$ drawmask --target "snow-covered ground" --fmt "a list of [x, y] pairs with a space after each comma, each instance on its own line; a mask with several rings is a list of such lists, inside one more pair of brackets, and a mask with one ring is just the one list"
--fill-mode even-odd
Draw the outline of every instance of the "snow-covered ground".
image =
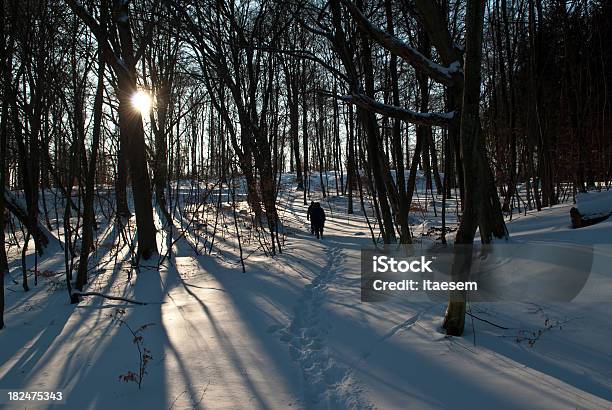
[[[273, 258], [253, 251], [245, 261], [247, 274], [241, 272], [235, 238], [218, 239], [211, 254], [196, 255], [194, 235], [178, 235], [179, 219], [170, 238], [159, 237], [163, 255], [170, 243], [174, 252], [159, 269], [144, 267], [128, 279], [129, 264], [114, 265], [113, 233], [108, 233], [98, 270], [90, 289], [149, 303], [144, 306], [89, 297], [76, 307], [68, 303], [63, 281], [63, 253], [44, 260], [38, 270], [47, 273], [39, 286], [26, 294], [15, 282], [7, 285], [6, 329], [0, 332], [0, 389], [63, 390], [68, 401], [56, 408], [78, 409], [297, 408], [375, 408], [386, 409], [409, 408], [550, 408], [612, 409], [612, 302], [605, 302], [601, 295], [612, 295], [612, 220], [577, 230], [570, 229], [569, 204], [517, 217], [508, 225], [513, 241], [595, 245], [593, 273], [577, 302], [552, 304], [539, 301], [471, 304], [470, 311], [480, 319], [467, 321], [464, 337], [447, 337], [440, 328], [445, 304], [399, 300], [382, 303], [360, 302], [360, 249], [372, 244], [367, 224], [360, 214], [346, 216], [346, 198], [331, 196], [324, 204], [328, 213], [324, 238], [320, 241], [310, 235], [300, 191], [288, 189], [282, 193], [279, 203], [287, 237], [282, 253]], [[151, 354], [140, 390], [136, 383], [121, 381], [120, 377], [139, 370], [139, 346]], [[414, 226], [415, 232], [427, 232], [428, 224], [439, 224], [426, 220]], [[145, 325], [136, 344], [130, 331]], [[11, 274], [17, 280], [21, 270], [16, 265]], [[126, 250], [119, 250], [118, 260]]]
[[582, 215], [586, 215], [592, 218], [608, 215], [612, 212], [612, 191], [603, 191], [601, 192], [579, 193], [576, 198], [577, 205], [576, 206]]

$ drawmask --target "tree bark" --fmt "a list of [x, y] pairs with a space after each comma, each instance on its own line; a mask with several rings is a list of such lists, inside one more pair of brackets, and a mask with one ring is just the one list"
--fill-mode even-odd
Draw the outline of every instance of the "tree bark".
[[122, 132], [120, 127], [118, 147], [117, 158], [117, 169], [115, 177], [115, 192], [116, 212], [119, 217], [129, 218], [131, 215], [127, 200], [128, 163], [126, 158], [126, 154], [129, 138]]
[[[403, 146], [401, 135], [401, 124], [399, 119], [393, 120], [392, 135], [392, 143], [395, 160], [395, 167], [398, 202], [398, 224], [400, 228], [400, 243], [406, 244], [412, 242], [409, 224], [410, 203], [406, 193], [406, 188], [404, 166]], [[392, 90], [392, 102], [394, 106], [400, 106], [399, 87], [397, 60], [396, 54], [391, 54], [389, 65], [389, 74]], [[387, 30], [390, 35], [394, 36], [393, 12], [391, 0], [385, 0], [385, 15], [387, 23]]]
[[134, 53], [132, 35], [130, 25], [130, 19], [129, 2], [115, 1], [115, 8], [118, 12], [115, 21], [121, 42], [123, 60], [127, 66], [125, 70], [117, 70], [118, 83], [119, 115], [121, 132], [129, 138], [128, 153], [129, 167], [132, 185], [132, 190], [135, 209], [138, 241], [138, 257], [147, 260], [157, 251], [156, 232], [154, 223], [150, 183], [146, 154], [146, 146], [141, 113], [135, 110], [131, 104], [131, 98], [137, 92], [136, 77], [136, 59]]
[[93, 112], [93, 126], [91, 152], [87, 171], [83, 215], [82, 240], [79, 264], [75, 286], [77, 290], [82, 291], [84, 286], [87, 284], [88, 258], [93, 246], [93, 230], [95, 222], [94, 205], [94, 197], [97, 161], [102, 121], [102, 110], [104, 86], [104, 77], [105, 63], [101, 51], [99, 51], [98, 68], [98, 81], [94, 103]]
[[297, 77], [294, 72], [296, 66], [289, 67], [286, 63], [284, 66], [285, 72], [285, 77], [287, 93], [287, 99], [289, 107], [290, 133], [292, 154], [291, 152], [292, 163], [295, 166], [297, 189], [303, 189], [304, 185], [302, 173], [302, 166], [300, 157], [299, 130], [299, 106]]
[[[367, 145], [368, 161], [374, 180], [374, 184], [383, 222], [381, 229], [382, 236], [385, 243], [393, 243], [396, 239], [395, 231], [388, 196], [388, 191], [384, 175], [385, 169], [382, 163], [384, 156], [381, 151], [379, 133], [377, 121], [374, 113], [361, 108], [362, 112], [360, 116], [367, 139]], [[365, 93], [368, 98], [374, 100], [374, 78], [371, 51], [368, 35], [360, 31], [361, 58], [362, 60], [365, 88]], [[340, 26], [336, 23], [336, 30]]]
[[353, 203], [353, 191], [356, 181], [355, 182], [356, 174], [355, 166], [354, 131], [354, 118], [352, 106], [349, 104], [348, 111], [348, 139], [347, 143], [348, 147], [347, 152], [348, 152], [347, 165], [347, 177], [348, 197], [347, 214], [354, 214]]
[[[4, 308], [5, 304], [4, 285], [4, 281], [5, 275], [8, 271], [8, 264], [5, 245], [5, 204], [4, 197], [6, 172], [5, 163], [7, 143], [8, 112], [9, 106], [8, 96], [10, 95], [9, 84], [9, 80], [10, 76], [9, 69], [13, 64], [8, 63], [6, 39], [4, 30], [5, 26], [5, 4], [4, 0], [0, 0], [0, 26], [2, 29], [0, 43], [0, 78], [4, 84], [2, 102], [2, 113], [0, 119], [0, 241], [0, 325], [0, 329], [4, 329]], [[10, 59], [12, 63], [12, 55]]]
[[[484, 141], [484, 136], [481, 130], [479, 112], [483, 26], [485, 4], [484, 0], [468, 0], [466, 12], [466, 53], [464, 69], [464, 77], [463, 104], [460, 130], [461, 152], [464, 171], [465, 195], [464, 210], [455, 240], [455, 261], [451, 278], [455, 281], [464, 281], [468, 277], [471, 264], [473, 242], [477, 228], [480, 228], [480, 235], [483, 243], [490, 243], [493, 236], [500, 238], [507, 238], [507, 232], [501, 211], [501, 207], [487, 158]], [[465, 291], [450, 292], [450, 298], [443, 325], [449, 335], [457, 336], [462, 334], [464, 329], [467, 294]]]
[[[304, 163], [303, 170], [304, 185], [303, 200], [303, 204], [307, 206], [307, 195], [310, 189], [309, 160], [308, 126], [308, 117], [307, 113], [308, 109], [306, 89], [306, 82], [304, 81], [301, 88], [302, 100], [302, 139]], [[306, 65], [305, 61], [302, 61], [302, 73], [304, 77], [306, 73]]]

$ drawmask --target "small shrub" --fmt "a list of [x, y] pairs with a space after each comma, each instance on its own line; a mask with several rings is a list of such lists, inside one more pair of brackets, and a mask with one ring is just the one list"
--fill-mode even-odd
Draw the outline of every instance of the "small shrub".
[[155, 324], [151, 323], [145, 324], [135, 329], [131, 327], [123, 317], [125, 314], [125, 309], [116, 309], [114, 313], [110, 315], [111, 319], [119, 323], [119, 326], [123, 326], [127, 328], [133, 336], [132, 343], [136, 346], [139, 359], [139, 366], [136, 372], [129, 370], [126, 373], [119, 376], [119, 380], [126, 382], [132, 382], [137, 384], [139, 389], [141, 389], [144, 377], [147, 373], [147, 366], [153, 358], [149, 349], [145, 347], [143, 332]]

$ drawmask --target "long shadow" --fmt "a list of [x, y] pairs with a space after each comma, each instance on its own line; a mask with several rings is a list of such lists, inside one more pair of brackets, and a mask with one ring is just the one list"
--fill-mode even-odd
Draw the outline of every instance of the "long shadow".
[[[117, 284], [119, 275], [122, 271], [122, 264], [127, 261], [129, 256], [126, 251], [121, 255], [117, 255], [116, 258], [112, 257], [110, 248], [107, 252], [100, 255], [96, 254], [90, 262], [101, 262], [108, 259], [103, 265], [116, 261], [112, 269], [104, 269], [104, 273], [99, 273], [93, 277], [90, 274], [88, 288], [101, 282], [101, 287], [94, 289], [104, 294], [112, 294], [116, 296], [128, 297], [130, 290], [129, 282], [125, 281], [124, 286]], [[84, 324], [92, 319], [95, 321], [88, 326], [92, 331], [99, 330], [102, 336], [106, 335], [112, 327], [109, 316], [103, 313], [102, 309], [105, 299], [94, 299], [89, 301], [89, 304], [82, 304], [73, 306], [79, 308], [90, 308], [85, 310], [80, 310], [78, 318], [71, 317], [71, 328], [79, 332]], [[112, 235], [117, 231], [117, 225], [113, 224], [105, 233], [105, 239], [111, 240], [111, 245], [120, 238], [116, 235]], [[71, 361], [66, 359], [65, 366], [67, 369]], [[105, 326], [98, 330], [98, 326], [104, 322]], [[62, 347], [60, 342], [54, 349], [58, 349]], [[65, 337], [66, 338], [72, 337], [69, 331]], [[132, 309], [135, 306], [127, 306]], [[85, 314], [89, 310], [89, 315]], [[53, 353], [52, 349], [49, 353]]]
[[[113, 365], [122, 360], [122, 355], [117, 353], [117, 348], [121, 346], [121, 337], [126, 342], [122, 343], [130, 350], [132, 337], [125, 333], [125, 329], [118, 329], [115, 335], [117, 339], [108, 337], [116, 326], [109, 318], [105, 308], [115, 309], [121, 307], [129, 311], [134, 306], [110, 305], [101, 306], [106, 302], [100, 299], [91, 301], [75, 311], [75, 306], [68, 305], [66, 292], [60, 291], [42, 298], [34, 315], [34, 320], [30, 323], [32, 331], [23, 331], [9, 335], [10, 328], [0, 335], [1, 355], [8, 354], [12, 357], [21, 354], [4, 372], [0, 387], [23, 388], [35, 382], [37, 387], [44, 386], [65, 390], [67, 402], [72, 408], [105, 407], [104, 403], [111, 405], [113, 398], [108, 388], [101, 388], [101, 383], [106, 386], [118, 383], [118, 367]], [[113, 266], [112, 272], [103, 274], [105, 281], [103, 287], [95, 289], [105, 293], [117, 293], [117, 289], [109, 290], [115, 283], [119, 273], [121, 264]], [[97, 263], [110, 256], [112, 248], [105, 252], [92, 254], [91, 264]], [[111, 227], [100, 232], [104, 235], [102, 243], [106, 243], [107, 239], [118, 239], [114, 233], [117, 227]], [[118, 293], [125, 295], [129, 292], [129, 288], [124, 286]], [[55, 312], [54, 316], [39, 315], [39, 311], [44, 312]], [[13, 348], [9, 347], [3, 338], [9, 337]], [[3, 359], [1, 367], [6, 367], [7, 360]], [[101, 266], [111, 262], [115, 258], [111, 258]], [[34, 297], [38, 292], [33, 291], [30, 297]], [[61, 350], [63, 357], [57, 357]], [[96, 280], [96, 276], [92, 276], [91, 280]], [[9, 382], [16, 385], [8, 386]], [[103, 269], [107, 272], [111, 269]]]
[[[51, 318], [34, 320], [28, 324], [32, 327], [27, 330], [16, 333], [9, 327], [0, 334], [0, 344], [2, 348], [0, 352], [0, 368], [4, 368], [15, 355], [19, 355], [18, 359], [13, 362], [0, 380], [0, 388], [4, 389], [21, 387], [27, 385], [34, 368], [38, 366], [52, 345], [62, 332], [73, 311], [72, 306], [66, 305], [60, 309], [55, 308], [56, 314]], [[60, 302], [58, 298], [48, 297], [56, 302]], [[8, 386], [9, 382], [14, 384]]]
[[[226, 354], [227, 354], [235, 365], [236, 369], [239, 369], [243, 380], [248, 388], [256, 399], [260, 408], [268, 408], [264, 395], [259, 391], [247, 374], [241, 370], [246, 368], [243, 364], [239, 354], [234, 347], [232, 343], [232, 338], [227, 335], [203, 301], [183, 283], [184, 290], [195, 300], [202, 309], [210, 323], [215, 333], [216, 337], [220, 339]], [[199, 330], [190, 324], [191, 327], [201, 334]], [[175, 351], [177, 358], [179, 354]]]
[[[299, 388], [295, 383], [296, 377], [295, 373], [287, 371], [286, 364], [289, 359], [288, 354], [283, 354], [279, 358], [279, 350], [274, 347], [275, 343], [281, 346], [274, 334], [266, 331], [270, 324], [270, 319], [268, 312], [262, 311], [260, 307], [256, 302], [256, 298], [267, 298], [271, 300], [277, 300], [278, 295], [287, 293], [292, 285], [297, 293], [299, 287], [288, 281], [283, 285], [264, 280], [254, 279], [257, 274], [249, 273], [245, 276], [236, 269], [229, 269], [219, 264], [215, 257], [204, 256], [193, 259], [201, 270], [210, 274], [221, 286], [214, 286], [223, 290], [222, 295], [228, 299], [229, 309], [235, 308], [246, 330], [241, 336], [227, 334], [222, 323], [218, 322], [213, 311], [208, 306], [204, 299], [198, 295], [191, 285], [180, 279], [182, 288], [189, 297], [193, 298], [207, 317], [216, 338], [220, 341], [227, 358], [234, 363], [234, 367], [241, 375], [244, 385], [250, 391], [259, 408], [268, 408], [273, 406], [246, 372], [241, 370], [246, 368], [240, 352], [233, 344], [246, 338], [253, 341], [249, 344], [264, 348], [264, 357], [271, 359], [277, 363], [266, 363], [266, 372], [279, 375], [279, 379], [285, 384], [286, 390], [295, 397], [300, 397]], [[175, 244], [176, 250], [176, 255], [194, 255], [193, 249], [181, 240]], [[290, 306], [286, 306], [293, 298], [289, 296], [284, 311], [290, 311]], [[249, 283], [236, 286], [236, 281], [248, 281]], [[180, 278], [178, 270], [176, 275]], [[245, 351], [248, 355], [252, 353]]]
[[[45, 277], [39, 278], [39, 286], [34, 286], [31, 276], [29, 280], [31, 288], [29, 292], [23, 292], [20, 285], [15, 293], [8, 295], [5, 316], [7, 328], [0, 333], [0, 368], [3, 368], [4, 375], [0, 382], [0, 388], [8, 387], [17, 388], [27, 385], [31, 376], [50, 358], [53, 352], [52, 346], [57, 345], [74, 311], [74, 307], [68, 304], [68, 297], [66, 292], [60, 288], [50, 292]], [[48, 269], [56, 271], [63, 259], [58, 254], [49, 254], [43, 260], [39, 261], [38, 270], [43, 271]], [[31, 268], [34, 264], [35, 254], [31, 253], [26, 258], [26, 265]], [[9, 266], [20, 269], [20, 260], [13, 260]], [[19, 333], [13, 325], [12, 321], [19, 321]], [[8, 363], [18, 356], [7, 370]], [[8, 386], [9, 382], [17, 385]]]

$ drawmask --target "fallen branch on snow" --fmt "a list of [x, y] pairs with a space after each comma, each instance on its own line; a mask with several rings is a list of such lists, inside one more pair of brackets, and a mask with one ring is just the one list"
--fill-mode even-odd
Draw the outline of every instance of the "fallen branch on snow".
[[139, 305], [147, 305], [148, 303], [135, 300], [116, 296], [106, 295], [101, 293], [95, 292], [74, 292], [73, 291], [72, 296], [98, 296], [106, 299], [122, 301]]
[[508, 330], [509, 328], [494, 323], [490, 321], [479, 317], [471, 313], [466, 311], [466, 315], [467, 315], [475, 319], [489, 324], [493, 326], [504, 330]]

